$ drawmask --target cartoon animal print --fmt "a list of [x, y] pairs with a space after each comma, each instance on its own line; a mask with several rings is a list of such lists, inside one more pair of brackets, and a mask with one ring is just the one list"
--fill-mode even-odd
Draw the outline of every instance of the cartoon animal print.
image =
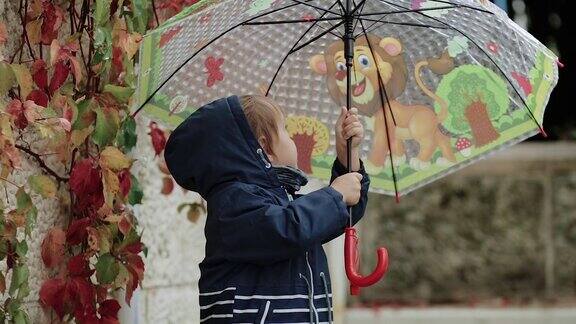
[[[396, 100], [405, 90], [408, 78], [408, 70], [403, 54], [404, 49], [400, 40], [391, 37], [383, 38], [369, 34], [368, 37], [359, 38], [356, 42], [354, 53], [354, 68], [352, 72], [352, 96], [353, 104], [361, 114], [374, 118], [374, 141], [367, 161], [373, 173], [379, 173], [385, 165], [389, 152], [388, 137], [395, 166], [406, 161], [404, 140], [413, 139], [419, 143], [420, 149], [418, 156], [409, 161], [411, 166], [418, 170], [428, 167], [432, 156], [436, 149], [440, 147], [443, 157], [439, 158], [436, 163], [445, 165], [457, 162], [450, 144], [450, 138], [440, 131], [439, 126], [445, 119], [448, 113], [448, 106], [445, 100], [439, 97], [424, 84], [420, 76], [422, 69], [427, 66], [436, 74], [446, 74], [454, 68], [454, 62], [447, 52], [439, 58], [423, 60], [417, 63], [415, 69], [415, 76], [418, 85], [424, 93], [440, 104], [441, 108], [437, 116], [433, 108], [425, 105], [406, 105]], [[315, 73], [326, 76], [328, 90], [335, 102], [339, 104], [345, 103], [347, 78], [343, 42], [337, 41], [330, 45], [323, 54], [314, 55], [309, 62], [312, 69]], [[378, 83], [378, 71], [381, 77], [389, 103], [382, 106]], [[374, 52], [373, 57], [370, 46]]]

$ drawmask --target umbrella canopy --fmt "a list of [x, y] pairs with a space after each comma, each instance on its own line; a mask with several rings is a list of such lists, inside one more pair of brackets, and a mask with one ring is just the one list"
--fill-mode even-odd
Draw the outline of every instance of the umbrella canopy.
[[392, 195], [404, 194], [480, 159], [495, 151], [544, 131], [542, 125], [544, 111], [551, 93], [558, 80], [557, 56], [507, 17], [505, 13], [487, 0], [355, 0], [252, 0], [206, 1], [194, 5], [145, 36], [141, 44], [139, 81], [133, 112], [143, 111], [157, 121], [173, 128], [199, 107], [215, 99], [233, 94], [261, 94], [270, 96], [283, 107], [288, 116], [287, 125], [298, 147], [298, 167], [314, 177], [327, 180], [335, 153], [333, 128], [341, 107], [348, 103], [359, 109], [366, 131], [361, 154], [371, 178], [371, 190]]

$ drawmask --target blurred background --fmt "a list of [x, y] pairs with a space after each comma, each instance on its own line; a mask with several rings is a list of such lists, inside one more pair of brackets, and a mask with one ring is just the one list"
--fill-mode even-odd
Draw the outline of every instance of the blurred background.
[[537, 136], [498, 155], [406, 196], [399, 205], [393, 199], [378, 195], [371, 196], [368, 211], [360, 226], [362, 272], [367, 273], [375, 266], [375, 249], [380, 246], [388, 247], [391, 261], [387, 277], [374, 287], [364, 289], [360, 297], [348, 296], [346, 322], [353, 323], [576, 323], [576, 243], [576, 113], [571, 100], [576, 87], [574, 35], [574, 19], [565, 0], [521, 0], [505, 1], [495, 0], [516, 22], [558, 54], [565, 66], [560, 73], [560, 81], [547, 108], [544, 126], [550, 137]]

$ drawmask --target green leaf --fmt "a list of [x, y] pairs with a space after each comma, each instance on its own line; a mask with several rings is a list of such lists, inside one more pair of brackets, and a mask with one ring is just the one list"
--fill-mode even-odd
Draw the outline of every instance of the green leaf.
[[78, 103], [77, 108], [77, 116], [72, 126], [72, 130], [81, 130], [86, 128], [93, 124], [95, 116], [95, 114], [92, 110], [94, 103], [93, 99], [85, 99]]
[[150, 18], [150, 12], [151, 14], [150, 5], [151, 1], [147, 0], [132, 0], [131, 3], [131, 8], [133, 13], [132, 18], [132, 28], [137, 32], [143, 35], [146, 33], [148, 22]]
[[[95, 53], [93, 57], [92, 64], [93, 66], [105, 61], [109, 65], [111, 64], [112, 54], [112, 40], [111, 27], [97, 27], [94, 38]], [[101, 74], [108, 69], [108, 66], [104, 66], [98, 73]]]
[[27, 242], [24, 238], [23, 240], [17, 242], [16, 247], [16, 252], [18, 256], [23, 257], [27, 254], [28, 248]]
[[119, 115], [117, 110], [111, 107], [103, 107], [98, 105], [95, 109], [96, 115], [96, 124], [94, 132], [92, 138], [93, 142], [103, 148], [112, 142], [116, 136], [119, 127], [120, 121]]
[[134, 92], [134, 89], [133, 89], [129, 87], [124, 87], [110, 84], [106, 84], [104, 87], [103, 92], [107, 92], [111, 94], [121, 103], [127, 103]]
[[15, 80], [16, 82], [15, 76], [10, 65], [4, 62], [0, 62], [0, 75], [2, 76], [0, 79], [0, 96], [4, 96], [8, 90], [12, 88], [14, 86]]
[[135, 176], [131, 174], [131, 187], [130, 191], [128, 195], [128, 203], [132, 205], [141, 204], [143, 196], [143, 192], [138, 180]]
[[27, 235], [31, 235], [31, 229], [35, 226], [37, 217], [37, 208], [34, 206], [30, 197], [26, 192], [23, 187], [20, 187], [16, 193], [17, 205], [17, 211], [25, 215], [26, 217], [26, 225], [25, 232]]
[[28, 281], [29, 273], [28, 267], [24, 264], [22, 265], [17, 265], [17, 266], [13, 268], [12, 278], [9, 291], [10, 296], [14, 296], [14, 294], [16, 291], [23, 283]]
[[99, 284], [107, 284], [112, 283], [118, 274], [119, 270], [118, 264], [115, 258], [111, 254], [107, 253], [102, 255], [98, 259], [98, 261], [95, 266], [96, 270], [96, 274]]
[[110, 16], [110, 10], [111, 0], [96, 0], [96, 2], [94, 14], [94, 18], [97, 25], [101, 26], [105, 24], [108, 20]]
[[26, 313], [23, 310], [19, 309], [14, 313], [12, 315], [13, 323], [16, 324], [25, 324], [29, 323], [28, 317]]
[[28, 68], [23, 64], [12, 64], [11, 66], [15, 77], [20, 87], [20, 92], [21, 98], [25, 99], [32, 90], [33, 86], [33, 82], [32, 77]]
[[123, 151], [127, 152], [131, 150], [135, 146], [137, 142], [136, 127], [136, 123], [134, 119], [129, 115], [122, 124], [116, 140], [119, 147], [123, 149]]

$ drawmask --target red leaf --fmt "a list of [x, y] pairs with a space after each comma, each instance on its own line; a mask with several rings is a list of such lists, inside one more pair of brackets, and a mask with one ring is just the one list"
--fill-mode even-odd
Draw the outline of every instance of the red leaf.
[[32, 76], [35, 83], [40, 89], [44, 90], [47, 88], [48, 84], [48, 72], [47, 70], [45, 61], [41, 59], [38, 59], [34, 61], [34, 62], [31, 69]]
[[101, 316], [110, 317], [116, 319], [117, 319], [119, 308], [120, 310], [120, 305], [117, 300], [113, 299], [108, 299], [100, 303], [99, 312]]
[[46, 45], [50, 45], [52, 41], [58, 37], [58, 31], [62, 25], [63, 19], [63, 13], [61, 9], [49, 1], [42, 1], [43, 11], [43, 21], [41, 29], [41, 38], [42, 44]]
[[43, 91], [36, 89], [31, 91], [29, 95], [27, 96], [26, 100], [32, 100], [35, 104], [43, 107], [47, 107], [48, 105], [49, 99], [46, 93]]
[[6, 108], [6, 112], [15, 117], [15, 124], [18, 128], [23, 129], [27, 127], [28, 125], [28, 121], [24, 113], [24, 109], [23, 105], [21, 101], [16, 99], [13, 99], [13, 100], [9, 102]]
[[70, 283], [75, 289], [75, 291], [78, 297], [78, 301], [80, 305], [83, 310], [88, 311], [87, 313], [96, 315], [96, 311], [92, 305], [95, 301], [96, 297], [96, 290], [94, 286], [90, 281], [88, 277], [75, 277], [70, 279]]
[[123, 57], [123, 53], [122, 48], [115, 46], [113, 48], [113, 55], [112, 62], [117, 71], [123, 71], [123, 60], [122, 62]]
[[69, 71], [70, 73], [70, 68], [66, 65], [64, 61], [60, 61], [56, 63], [53, 75], [50, 82], [49, 90], [50, 94], [52, 94], [61, 87], [68, 77]]
[[137, 277], [138, 281], [142, 281], [144, 277], [144, 273], [145, 267], [144, 263], [140, 255], [134, 254], [125, 254], [124, 257], [127, 261], [126, 265], [128, 269], [130, 269], [134, 270], [137, 275]]
[[64, 297], [64, 292], [66, 284], [64, 280], [56, 278], [46, 280], [42, 285], [39, 292], [39, 296], [40, 302], [43, 307], [51, 307], [57, 314], [61, 321], [65, 313], [64, 306], [65, 302]]
[[132, 225], [125, 215], [120, 219], [120, 220], [118, 223], [118, 228], [121, 233], [125, 236], [126, 236], [132, 227]]
[[88, 216], [83, 218], [74, 220], [68, 229], [66, 235], [66, 242], [72, 245], [76, 245], [82, 243], [87, 237], [87, 232], [86, 227], [90, 225], [91, 220]]
[[96, 212], [102, 205], [104, 203], [103, 190], [100, 170], [91, 159], [84, 159], [75, 164], [70, 175], [70, 187], [77, 198], [78, 198], [74, 207], [78, 211], [83, 212], [87, 208], [91, 208], [89, 212]]
[[151, 130], [148, 134], [151, 136], [153, 148], [154, 148], [156, 156], [160, 154], [164, 149], [166, 144], [166, 137], [164, 131], [159, 128], [156, 123], [156, 122], [151, 121], [153, 122], [150, 122], [149, 126]]
[[124, 169], [118, 175], [120, 183], [120, 191], [122, 195], [122, 197], [126, 197], [130, 191], [131, 187], [131, 175], [129, 170], [128, 169]]
[[144, 246], [142, 242], [136, 242], [126, 246], [121, 250], [122, 252], [126, 251], [135, 254], [137, 254], [141, 252]]
[[159, 42], [159, 46], [160, 48], [164, 46], [167, 43], [176, 35], [180, 32], [183, 27], [182, 26], [178, 26], [178, 27], [168, 30], [170, 31], [165, 32], [162, 34]]
[[42, 259], [46, 267], [50, 268], [60, 264], [64, 257], [65, 249], [66, 233], [62, 229], [58, 228], [52, 228], [48, 233], [44, 239], [41, 246], [41, 253]]

